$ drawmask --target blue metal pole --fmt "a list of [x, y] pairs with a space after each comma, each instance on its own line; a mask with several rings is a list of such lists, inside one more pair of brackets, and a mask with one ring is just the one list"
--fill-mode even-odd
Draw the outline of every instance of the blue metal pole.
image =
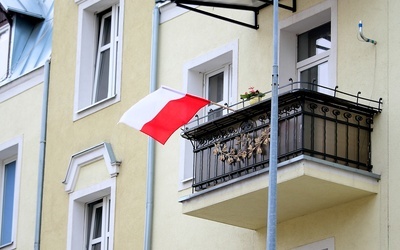
[[268, 218], [266, 242], [266, 250], [276, 250], [277, 205], [277, 164], [278, 130], [278, 14], [278, 0], [273, 0], [273, 53], [272, 86], [271, 108], [270, 141], [270, 149], [269, 172], [269, 182], [268, 205]]

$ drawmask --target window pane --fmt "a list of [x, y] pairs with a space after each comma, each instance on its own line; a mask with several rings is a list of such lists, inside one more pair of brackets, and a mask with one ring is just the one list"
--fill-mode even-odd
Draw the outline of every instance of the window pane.
[[0, 245], [3, 245], [12, 242], [12, 229], [13, 215], [14, 195], [15, 177], [16, 163], [15, 161], [5, 165], [4, 174], [3, 197], [2, 215], [1, 230], [1, 234]]
[[111, 201], [109, 198], [107, 208], [107, 232], [110, 232], [110, 225], [109, 221], [110, 223], [111, 210], [109, 209], [111, 206]]
[[[320, 64], [300, 72], [300, 81], [302, 82], [315, 83], [315, 84], [327, 86], [328, 82], [328, 62], [324, 62]], [[301, 87], [310, 89], [314, 90], [317, 90], [316, 86], [314, 86], [307, 84], [302, 84], [305, 85]]]
[[103, 28], [102, 33], [101, 45], [103, 46], [110, 43], [111, 33], [111, 16], [105, 17], [102, 25]]
[[95, 208], [94, 221], [94, 225], [92, 239], [95, 239], [101, 237], [102, 231], [102, 206]]
[[[114, 69], [118, 69], [118, 53], [119, 43], [120, 42], [116, 41], [115, 46], [115, 52], [114, 59], [115, 57], [114, 64]], [[117, 74], [114, 73], [113, 76], [114, 74], [114, 85], [117, 81]], [[115, 90], [114, 89], [113, 94], [115, 94]]]
[[120, 7], [118, 4], [116, 12], [116, 18], [115, 16], [116, 22], [116, 35], [118, 38], [119, 34], [119, 19]]
[[211, 101], [215, 102], [219, 102], [223, 100], [224, 82], [224, 72], [220, 72], [222, 73], [219, 73], [210, 77], [209, 78], [208, 95], [208, 99]]
[[97, 102], [104, 99], [108, 97], [109, 82], [110, 54], [110, 49], [107, 49], [100, 54], [100, 65], [97, 82], [95, 97], [95, 102]]
[[101, 250], [101, 243], [96, 243], [98, 244], [94, 244], [91, 249], [94, 250]]
[[215, 110], [210, 109], [208, 113], [208, 119], [211, 120], [218, 118], [223, 116], [223, 110], [224, 109], [220, 108]]
[[308, 58], [324, 52], [330, 50], [331, 46], [331, 23], [329, 22], [325, 24], [313, 29], [299, 35], [298, 36], [298, 62], [299, 62]]

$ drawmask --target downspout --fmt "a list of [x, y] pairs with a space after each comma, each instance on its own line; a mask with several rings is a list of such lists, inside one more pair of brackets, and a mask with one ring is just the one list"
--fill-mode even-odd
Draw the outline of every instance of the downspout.
[[[144, 237], [144, 250], [151, 250], [152, 244], [153, 218], [154, 196], [154, 180], [155, 158], [155, 140], [149, 137], [148, 142], [147, 169], [147, 176], [146, 199], [145, 228]], [[155, 0], [156, 5], [153, 10], [152, 21], [152, 30], [151, 51], [150, 74], [150, 93], [156, 90], [157, 86], [157, 78], [158, 50], [160, 10], [160, 6], [162, 2]]]
[[46, 135], [47, 126], [48, 100], [49, 85], [50, 67], [50, 58], [45, 62], [44, 69], [43, 97], [42, 102], [42, 113], [41, 128], [39, 156], [38, 177], [37, 199], [36, 214], [35, 236], [34, 249], [36, 250], [40, 250], [40, 243], [42, 212], [43, 187], [44, 172], [45, 164]]

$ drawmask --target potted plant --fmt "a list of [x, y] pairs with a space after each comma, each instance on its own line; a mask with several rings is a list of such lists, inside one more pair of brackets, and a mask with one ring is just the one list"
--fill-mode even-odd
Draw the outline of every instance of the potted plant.
[[265, 94], [260, 92], [259, 90], [255, 90], [254, 87], [249, 87], [249, 91], [244, 93], [240, 95], [240, 98], [244, 100], [250, 100], [250, 104], [253, 104], [261, 100], [261, 98], [265, 96]]

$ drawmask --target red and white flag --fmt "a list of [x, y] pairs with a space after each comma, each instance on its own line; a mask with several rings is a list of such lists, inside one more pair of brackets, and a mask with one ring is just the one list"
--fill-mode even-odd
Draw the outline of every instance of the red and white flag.
[[210, 103], [210, 101], [203, 98], [180, 92], [176, 90], [163, 86], [162, 87], [148, 95], [135, 104], [128, 110], [124, 113], [119, 122], [134, 128], [150, 136], [162, 144], [164, 144], [173, 133], [180, 127], [188, 123], [192, 117], [196, 114], [199, 109]]

